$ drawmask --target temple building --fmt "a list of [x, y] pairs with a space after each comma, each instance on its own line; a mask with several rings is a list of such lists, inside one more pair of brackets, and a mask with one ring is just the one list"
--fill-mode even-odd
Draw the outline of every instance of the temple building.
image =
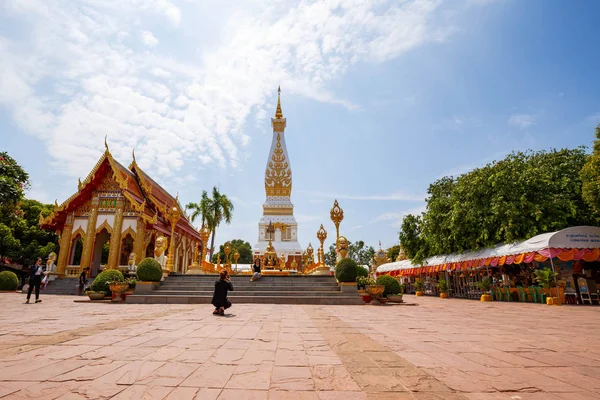
[[56, 202], [53, 212], [45, 218], [40, 214], [40, 226], [44, 229], [57, 231], [60, 248], [55, 273], [60, 277], [77, 277], [83, 268], [90, 267], [92, 278], [105, 268], [126, 270], [146, 257], [153, 257], [160, 261], [165, 273], [171, 272], [184, 273], [193, 260], [193, 253], [200, 240], [199, 234], [189, 222], [178, 201], [144, 172], [137, 164], [134, 155], [132, 163], [126, 168], [114, 159], [105, 143], [106, 150], [84, 181], [79, 180], [78, 191], [59, 206]]
[[[285, 141], [286, 120], [283, 116], [280, 99], [280, 89], [278, 89], [278, 98], [275, 116], [271, 120], [273, 131], [273, 136], [265, 173], [265, 184], [266, 200], [263, 206], [263, 214], [258, 225], [258, 241], [254, 248], [254, 256], [263, 258], [263, 268], [286, 269], [300, 269], [302, 264], [302, 249], [298, 241], [297, 223], [294, 217], [294, 207], [291, 201], [292, 183], [292, 173]], [[279, 265], [273, 265], [272, 257], [265, 257], [265, 253], [278, 255]]]

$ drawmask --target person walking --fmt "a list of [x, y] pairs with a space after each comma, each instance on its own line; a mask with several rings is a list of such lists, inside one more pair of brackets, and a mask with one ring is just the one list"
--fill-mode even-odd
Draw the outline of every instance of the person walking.
[[251, 282], [257, 280], [261, 278], [261, 264], [260, 259], [255, 259], [255, 260], [252, 267], [253, 271], [253, 274], [250, 280]]
[[30, 267], [29, 289], [28, 287], [26, 304], [30, 302], [30, 298], [33, 291], [35, 287], [35, 299], [36, 297], [35, 303], [41, 302], [39, 295], [40, 287], [44, 273], [43, 271], [42, 260], [39, 256], [36, 260], [35, 264]]
[[79, 277], [79, 284], [78, 291], [78, 295], [82, 295], [84, 291], [86, 283], [87, 283], [87, 272], [89, 271], [89, 267], [87, 267], [83, 269]]
[[215, 287], [213, 296], [211, 304], [216, 308], [213, 312], [213, 315], [224, 315], [224, 310], [230, 308], [232, 304], [228, 299], [227, 296], [228, 291], [233, 291], [234, 289], [232, 284], [229, 279], [229, 275], [227, 270], [223, 269], [220, 273], [220, 277], [215, 283]]

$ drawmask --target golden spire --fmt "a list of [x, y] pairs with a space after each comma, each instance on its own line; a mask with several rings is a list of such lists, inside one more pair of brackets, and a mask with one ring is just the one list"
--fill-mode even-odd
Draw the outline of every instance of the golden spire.
[[105, 145], [105, 149], [108, 153], [109, 150], [107, 142], [107, 135], [105, 135], [105, 139], [104, 143]]
[[278, 99], [276, 111], [275, 115], [275, 119], [282, 119], [283, 117], [283, 115], [280, 102], [280, 85], [278, 88]]
[[132, 153], [133, 163], [136, 163], [135, 153], [135, 149], [132, 149]]

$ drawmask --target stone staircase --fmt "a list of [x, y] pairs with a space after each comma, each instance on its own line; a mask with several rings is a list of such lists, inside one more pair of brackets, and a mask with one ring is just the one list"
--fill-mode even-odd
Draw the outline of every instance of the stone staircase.
[[[228, 295], [232, 303], [305, 304], [340, 305], [355, 305], [364, 304], [362, 300], [357, 293], [342, 293], [333, 276], [264, 276], [258, 281], [250, 282], [250, 275], [235, 275], [230, 278], [235, 290]], [[127, 296], [127, 303], [146, 304], [207, 304], [211, 303], [215, 282], [219, 276], [215, 275], [170, 275], [161, 285], [158, 289], [148, 294]]]
[[43, 289], [43, 284], [40, 290], [40, 296], [49, 295], [77, 295], [77, 290], [76, 286], [78, 283], [78, 279], [66, 278], [58, 278], [54, 280], [49, 282], [48, 283], [45, 289]]

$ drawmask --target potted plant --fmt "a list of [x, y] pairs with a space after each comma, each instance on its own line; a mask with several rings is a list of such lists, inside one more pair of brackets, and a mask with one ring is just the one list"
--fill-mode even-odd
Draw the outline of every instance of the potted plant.
[[138, 281], [136, 281], [134, 294], [147, 294], [158, 288], [163, 275], [162, 269], [160, 263], [156, 260], [150, 257], [142, 260], [138, 265], [136, 270]]
[[[544, 289], [545, 294], [547, 295], [546, 300], [546, 305], [560, 305], [561, 301], [560, 297], [551, 297], [551, 290], [553, 281], [556, 282], [556, 277], [558, 274], [554, 272], [550, 268], [546, 267], [546, 268], [539, 270], [535, 270], [535, 279]], [[555, 293], [558, 294], [558, 287]]]
[[[111, 284], [117, 283], [123, 283], [124, 278], [121, 272], [117, 270], [113, 269], [108, 269], [98, 274], [90, 286], [90, 291], [94, 292], [98, 292], [107, 293], [112, 290], [110, 287]], [[116, 285], [114, 289], [117, 289]]]
[[372, 297], [366, 289], [366, 287], [371, 285], [375, 285], [375, 281], [372, 279], [368, 277], [358, 277], [357, 280], [358, 287], [363, 289], [358, 290], [359, 294], [362, 298], [365, 303], [369, 303], [372, 301]]
[[357, 293], [357, 279], [359, 271], [359, 267], [357, 263], [353, 259], [349, 258], [342, 258], [338, 263], [335, 269], [335, 274], [336, 278], [339, 283], [342, 292], [347, 293]]
[[423, 294], [422, 290], [424, 285], [422, 280], [419, 278], [417, 278], [414, 283], [415, 291], [416, 291], [415, 294], [417, 296], [422, 296]]
[[493, 299], [491, 293], [492, 282], [490, 278], [485, 278], [480, 283], [479, 281], [477, 285], [483, 292], [484, 290], [484, 294], [481, 295], [480, 300], [481, 301], [492, 301]]
[[437, 285], [440, 291], [440, 298], [448, 298], [448, 284], [446, 280], [442, 279], [440, 279]]
[[[383, 285], [384, 287], [383, 297], [392, 302], [402, 302], [402, 286], [397, 279], [389, 275], [383, 275], [378, 277], [376, 281], [376, 285]], [[398, 292], [400, 295], [398, 296]]]
[[92, 290], [84, 292], [86, 293], [86, 294], [90, 299], [91, 300], [103, 300], [106, 295], [106, 293], [105, 292], [91, 291]]

